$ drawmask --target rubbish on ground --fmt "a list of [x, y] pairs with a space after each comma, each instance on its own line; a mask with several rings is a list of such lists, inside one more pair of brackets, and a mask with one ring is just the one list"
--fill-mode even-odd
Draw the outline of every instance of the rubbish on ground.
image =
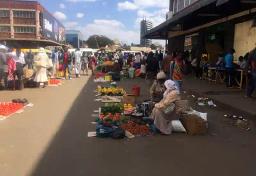
[[191, 96], [194, 98], [197, 96], [193, 95]]
[[88, 132], [88, 137], [96, 137], [97, 136], [96, 132]]
[[201, 106], [205, 106], [207, 104], [199, 102], [198, 105]]
[[208, 105], [210, 106], [217, 107], [216, 103], [215, 105], [214, 102], [212, 100], [210, 101], [208, 101]]
[[225, 114], [224, 117], [229, 119], [234, 120], [234, 125], [241, 129], [243, 129], [247, 131], [249, 131], [252, 129], [248, 126], [250, 126], [250, 124], [248, 120], [249, 119], [244, 118], [243, 116], [231, 115]]
[[238, 119], [238, 121], [237, 119], [235, 125], [240, 128], [246, 130], [251, 129], [249, 127], [249, 123], [243, 120]]
[[133, 134], [126, 130], [125, 132], [125, 136], [130, 139], [136, 138], [135, 137]]
[[34, 107], [34, 104], [30, 103], [25, 106], [27, 107]]
[[172, 130], [173, 132], [177, 132], [186, 133], [186, 130], [182, 124], [180, 120], [174, 120], [170, 123], [172, 123]]
[[98, 117], [98, 114], [92, 114], [91, 117]]

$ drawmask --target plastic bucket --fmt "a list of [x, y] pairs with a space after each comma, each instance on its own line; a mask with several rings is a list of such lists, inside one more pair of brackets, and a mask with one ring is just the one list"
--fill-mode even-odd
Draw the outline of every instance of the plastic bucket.
[[138, 97], [140, 96], [140, 92], [141, 88], [138, 86], [133, 86], [132, 90], [132, 94], [133, 94]]
[[134, 78], [135, 76], [135, 70], [136, 69], [132, 68], [130, 69], [129, 70], [129, 78]]

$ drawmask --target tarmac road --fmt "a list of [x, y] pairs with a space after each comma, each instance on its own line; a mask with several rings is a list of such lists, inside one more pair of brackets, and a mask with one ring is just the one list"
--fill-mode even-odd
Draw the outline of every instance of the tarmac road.
[[[223, 118], [224, 114], [231, 111], [219, 107], [215, 109], [204, 107], [198, 109], [209, 113], [209, 119], [210, 127], [209, 134], [205, 136], [188, 136], [184, 134], [174, 134], [170, 136], [159, 135], [147, 137], [140, 137], [130, 140], [120, 140], [89, 138], [87, 136], [87, 131], [95, 131], [95, 126], [90, 123], [95, 119], [92, 115], [94, 111], [101, 105], [94, 101], [94, 90], [97, 86], [91, 79], [86, 85], [86, 77], [65, 82], [64, 86], [43, 89], [25, 90], [21, 92], [0, 92], [0, 99], [9, 100], [18, 96], [25, 97], [35, 104], [34, 108], [26, 109], [24, 113], [15, 115], [10, 119], [0, 122], [0, 175], [7, 176], [120, 176], [155, 176], [159, 175], [186, 176], [256, 176], [256, 170], [255, 166], [256, 156], [256, 143], [255, 138], [256, 134], [254, 130], [249, 132], [230, 125], [230, 122]], [[138, 84], [144, 87], [142, 91], [143, 96], [147, 96], [147, 91], [146, 87], [150, 84], [142, 80], [135, 80], [132, 82], [128, 80], [120, 83], [129, 90], [133, 84]]]

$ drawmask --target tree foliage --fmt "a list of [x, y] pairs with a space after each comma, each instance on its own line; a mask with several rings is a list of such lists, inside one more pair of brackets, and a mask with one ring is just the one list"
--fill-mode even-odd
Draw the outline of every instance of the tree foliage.
[[114, 44], [114, 41], [105, 36], [97, 35], [93, 35], [91, 36], [90, 36], [86, 42], [86, 43], [90, 49], [91, 48], [98, 49], [98, 48], [105, 47], [108, 45], [109, 46]]

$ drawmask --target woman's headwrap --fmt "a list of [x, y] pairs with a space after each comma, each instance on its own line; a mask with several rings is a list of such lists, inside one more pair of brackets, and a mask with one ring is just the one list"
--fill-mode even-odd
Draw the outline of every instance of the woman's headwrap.
[[170, 80], [167, 80], [164, 84], [166, 88], [166, 90], [164, 94], [164, 96], [165, 98], [167, 94], [172, 91], [177, 90], [178, 90], [178, 88], [174, 81]]
[[175, 83], [175, 82], [171, 80], [167, 80], [164, 84], [166, 88], [166, 89], [171, 90], [177, 90], [178, 88]]

